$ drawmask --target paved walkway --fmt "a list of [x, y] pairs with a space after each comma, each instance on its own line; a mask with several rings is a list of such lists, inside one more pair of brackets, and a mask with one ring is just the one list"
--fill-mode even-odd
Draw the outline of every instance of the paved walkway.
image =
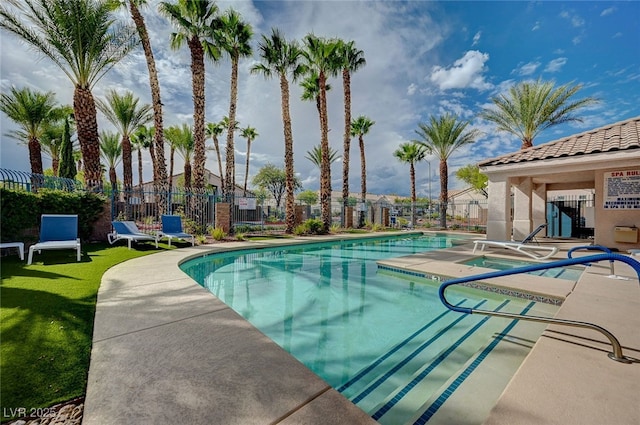
[[[178, 249], [131, 260], [110, 269], [104, 276], [99, 290], [83, 423], [90, 424], [251, 424], [365, 424], [376, 422], [211, 294], [177, 268], [180, 262], [209, 252], [277, 244], [290, 244], [293, 240], [277, 240], [266, 243], [234, 243]], [[640, 364], [622, 364], [606, 358], [607, 347], [598, 333], [582, 329], [550, 327], [539, 340], [491, 413], [487, 424], [633, 424], [640, 423]], [[557, 316], [598, 323], [613, 332], [625, 347], [625, 354], [640, 359], [640, 340], [639, 325], [640, 289], [630, 267], [616, 264], [616, 274], [632, 277], [630, 281], [606, 278], [608, 267], [596, 265], [590, 269], [576, 286], [540, 289], [568, 297]], [[453, 265], [452, 258], [472, 257], [470, 245], [396, 260], [394, 266], [420, 270], [441, 270], [454, 273], [478, 273], [467, 266]]]

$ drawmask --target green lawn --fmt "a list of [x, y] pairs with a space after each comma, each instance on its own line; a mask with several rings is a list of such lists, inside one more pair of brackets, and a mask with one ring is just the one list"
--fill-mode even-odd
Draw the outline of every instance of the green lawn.
[[81, 262], [77, 262], [74, 250], [44, 251], [40, 254], [34, 253], [34, 263], [28, 266], [15, 255], [5, 256], [1, 260], [0, 309], [0, 394], [4, 420], [9, 409], [45, 407], [80, 396], [85, 394], [89, 366], [96, 300], [101, 278], [107, 269], [126, 260], [165, 250], [168, 246], [162, 243], [159, 250], [151, 244], [139, 244], [129, 251], [125, 245], [113, 247], [105, 244], [86, 244], [82, 246], [83, 256]]

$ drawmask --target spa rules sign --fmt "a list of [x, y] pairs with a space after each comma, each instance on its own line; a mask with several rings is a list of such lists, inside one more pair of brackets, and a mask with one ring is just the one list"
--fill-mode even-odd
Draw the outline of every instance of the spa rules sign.
[[604, 209], [623, 209], [640, 210], [640, 169], [635, 170], [613, 171], [604, 173]]

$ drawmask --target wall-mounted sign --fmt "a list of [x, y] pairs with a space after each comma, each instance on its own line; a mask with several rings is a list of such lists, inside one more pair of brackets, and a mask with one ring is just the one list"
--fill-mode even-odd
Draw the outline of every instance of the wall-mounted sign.
[[604, 209], [623, 209], [640, 210], [640, 168], [635, 170], [613, 171], [604, 173]]
[[256, 199], [254, 198], [239, 198], [238, 201], [238, 205], [240, 210], [255, 210], [256, 208]]

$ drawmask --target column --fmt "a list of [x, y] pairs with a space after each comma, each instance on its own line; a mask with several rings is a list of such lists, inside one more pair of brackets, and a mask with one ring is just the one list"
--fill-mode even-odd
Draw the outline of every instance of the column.
[[532, 181], [530, 177], [523, 177], [514, 180], [514, 210], [513, 214], [514, 218], [513, 223], [513, 240], [520, 241], [530, 234], [532, 230]]
[[506, 177], [497, 179], [491, 176], [488, 185], [488, 195], [487, 236], [487, 240], [497, 240], [502, 241], [511, 239], [511, 213], [510, 184]]

